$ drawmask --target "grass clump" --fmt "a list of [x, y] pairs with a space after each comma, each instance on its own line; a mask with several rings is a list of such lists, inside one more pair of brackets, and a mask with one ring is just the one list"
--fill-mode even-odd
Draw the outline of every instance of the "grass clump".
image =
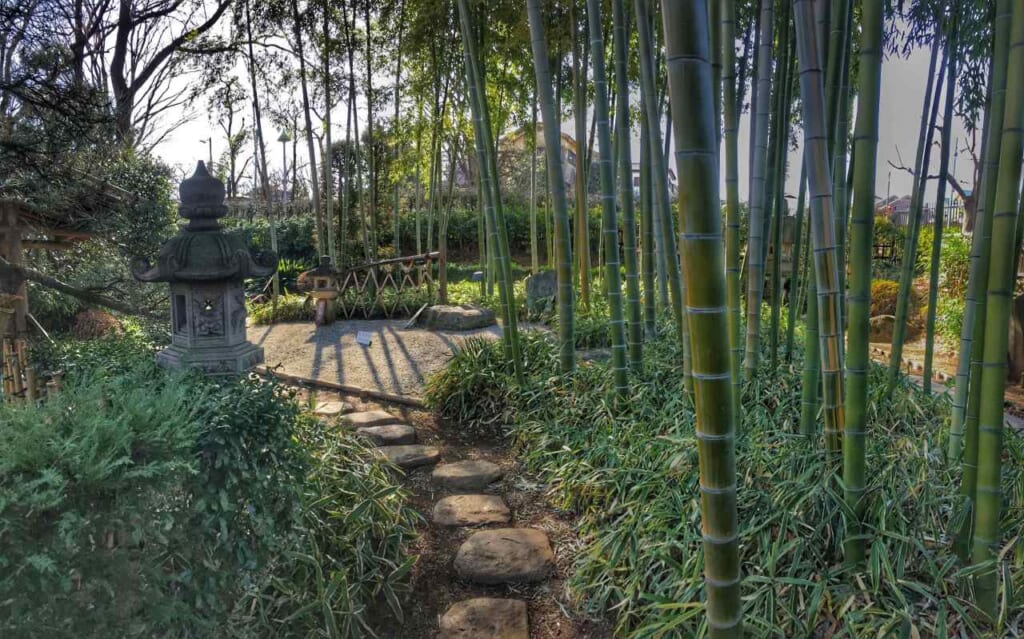
[[[927, 396], [907, 382], [896, 388], [891, 399], [883, 398], [884, 370], [872, 369], [866, 533], [867, 563], [862, 573], [844, 569], [841, 553], [845, 514], [840, 486], [828, 478], [820, 436], [808, 439], [796, 434], [800, 407], [800, 356], [794, 369], [764, 370], [745, 387], [743, 422], [737, 448], [744, 609], [747, 637], [1001, 637], [1024, 624], [1024, 556], [1018, 536], [1024, 527], [1024, 443], [1019, 435], [1007, 435], [1004, 485], [1010, 487], [1002, 528], [1006, 532], [1001, 567], [1002, 610], [995, 626], [986, 625], [970, 606], [970, 574], [978, 569], [958, 563], [950, 542], [964, 514], [958, 491], [959, 469], [947, 467], [943, 454], [947, 434], [948, 398]], [[666, 324], [659, 340], [645, 344], [645, 371], [633, 377], [631, 401], [615, 407], [611, 372], [604, 364], [584, 364], [571, 379], [532, 372], [526, 389], [515, 388], [500, 364], [500, 345], [480, 344], [457, 354], [450, 369], [433, 378], [428, 399], [444, 418], [466, 423], [503, 422], [526, 468], [548, 484], [552, 505], [576, 513], [584, 545], [576, 558], [570, 586], [585, 612], [613, 617], [617, 636], [641, 638], [704, 636], [702, 553], [697, 462], [692, 407], [684, 395], [677, 342]], [[532, 370], [557, 370], [555, 349], [541, 336], [523, 335], [539, 364]], [[472, 403], [490, 384], [492, 394], [483, 408]], [[462, 400], [452, 394], [473, 393]]]

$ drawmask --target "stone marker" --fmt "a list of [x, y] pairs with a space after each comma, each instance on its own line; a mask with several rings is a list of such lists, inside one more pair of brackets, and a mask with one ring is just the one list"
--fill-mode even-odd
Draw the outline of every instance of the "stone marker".
[[544, 270], [525, 279], [526, 297], [526, 303], [528, 310], [532, 313], [538, 313], [553, 310], [557, 291], [557, 276], [554, 270]]
[[480, 490], [503, 476], [503, 470], [496, 464], [483, 460], [467, 460], [448, 464], [441, 465], [432, 472], [432, 480], [441, 487], [452, 490], [467, 491], [473, 491]]
[[356, 430], [356, 434], [366, 437], [379, 446], [384, 446], [414, 444], [417, 437], [415, 429], [411, 426], [403, 424], [390, 424], [386, 425], [360, 428]]
[[370, 411], [351, 413], [343, 417], [343, 421], [347, 424], [357, 428], [391, 424], [401, 421], [387, 412], [380, 410]]
[[459, 602], [451, 606], [441, 619], [439, 633], [437, 639], [529, 639], [527, 606], [525, 602], [511, 599], [477, 598]]
[[390, 462], [403, 469], [408, 469], [436, 463], [440, 457], [440, 452], [436, 447], [420, 445], [398, 445], [396, 446], [383, 446], [378, 449]]
[[506, 523], [510, 520], [511, 514], [505, 503], [500, 497], [491, 495], [453, 495], [440, 500], [435, 506], [433, 512], [433, 521], [437, 524], [447, 526], [469, 526], [496, 523]]
[[467, 305], [458, 306], [448, 305], [435, 305], [425, 309], [420, 318], [419, 323], [431, 330], [466, 331], [487, 327], [496, 323], [495, 313], [488, 309]]
[[476, 532], [458, 550], [454, 564], [456, 571], [460, 578], [483, 584], [526, 583], [542, 581], [550, 575], [554, 567], [553, 554], [546, 534], [540, 530], [530, 529], [506, 528]]

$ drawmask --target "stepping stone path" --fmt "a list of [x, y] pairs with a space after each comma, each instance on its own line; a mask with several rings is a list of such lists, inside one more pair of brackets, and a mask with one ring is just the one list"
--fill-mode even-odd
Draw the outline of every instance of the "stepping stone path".
[[525, 602], [516, 600], [487, 598], [477, 598], [456, 603], [450, 607], [441, 619], [438, 639], [529, 639], [527, 607]]
[[552, 550], [546, 534], [540, 530], [523, 528], [507, 528], [476, 532], [458, 550], [454, 564], [457, 574], [462, 578], [476, 583], [487, 584], [530, 583], [545, 580], [554, 570], [554, 559]]
[[504, 473], [498, 465], [488, 461], [480, 460], [467, 460], [458, 462], [440, 465], [432, 472], [432, 480], [440, 487], [456, 491], [478, 491], [502, 477]]
[[389, 425], [365, 427], [356, 429], [356, 434], [366, 437], [379, 446], [385, 446], [414, 444], [417, 439], [415, 428], [405, 424], [389, 424]]
[[440, 451], [436, 447], [420, 445], [379, 446], [378, 451], [384, 455], [390, 462], [403, 469], [409, 469], [436, 463], [440, 458]]
[[391, 424], [400, 421], [386, 411], [378, 410], [358, 412], [348, 414], [343, 417], [343, 422], [355, 428], [370, 427]]
[[[544, 581], [554, 572], [554, 556], [547, 535], [540, 530], [525, 528], [496, 528], [474, 532], [459, 548], [453, 563], [458, 577], [471, 583], [491, 585], [533, 583]], [[501, 496], [478, 494], [504, 475], [501, 466], [485, 460], [463, 460], [439, 465], [431, 474], [432, 483], [439, 489], [453, 493], [438, 500], [433, 509], [433, 524], [446, 527], [507, 525], [513, 515]], [[377, 445], [377, 451], [395, 465], [405, 470], [436, 464], [441, 457], [438, 447], [417, 444], [417, 430], [385, 411], [377, 410], [352, 413], [345, 402], [330, 401], [319, 405], [314, 412], [324, 418], [340, 417], [341, 421]], [[437, 639], [529, 639], [528, 609], [525, 600], [483, 597], [454, 602], [440, 619]]]
[[323, 418], [334, 418], [352, 410], [352, 406], [345, 402], [333, 400], [317, 404], [313, 412], [317, 416]]
[[447, 526], [470, 526], [495, 523], [500, 524], [506, 523], [511, 519], [511, 514], [503, 499], [493, 495], [455, 495], [444, 498], [435, 505], [433, 512], [433, 521], [437, 524]]

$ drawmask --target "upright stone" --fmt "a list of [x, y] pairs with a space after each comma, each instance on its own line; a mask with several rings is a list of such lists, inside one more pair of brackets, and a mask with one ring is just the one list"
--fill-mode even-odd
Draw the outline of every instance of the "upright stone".
[[264, 360], [263, 349], [247, 341], [245, 297], [242, 286], [244, 279], [270, 277], [277, 269], [277, 256], [272, 253], [251, 253], [241, 236], [226, 234], [218, 220], [228, 212], [224, 202], [225, 190], [221, 182], [209, 174], [201, 160], [193, 176], [183, 181], [179, 188], [180, 199], [179, 214], [188, 220], [176, 236], [163, 244], [154, 266], [145, 257], [134, 260], [132, 266], [133, 275], [142, 282], [166, 282], [170, 284], [171, 308], [171, 345], [156, 355], [158, 364], [171, 368], [194, 368], [213, 374], [236, 374], [245, 372]]

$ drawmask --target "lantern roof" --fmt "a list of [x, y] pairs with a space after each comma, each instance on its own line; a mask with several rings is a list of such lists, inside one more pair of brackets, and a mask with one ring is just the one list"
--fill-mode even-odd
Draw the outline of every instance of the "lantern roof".
[[218, 220], [226, 214], [228, 209], [224, 203], [225, 191], [223, 184], [209, 173], [204, 163], [200, 161], [193, 175], [182, 182], [179, 188], [179, 214], [189, 222], [180, 228], [179, 234], [164, 243], [153, 266], [148, 259], [138, 258], [132, 264], [133, 275], [139, 280], [146, 282], [197, 282], [221, 280], [238, 280], [257, 277], [268, 277], [276, 271], [278, 257], [272, 252], [252, 253], [242, 236], [226, 234]]

